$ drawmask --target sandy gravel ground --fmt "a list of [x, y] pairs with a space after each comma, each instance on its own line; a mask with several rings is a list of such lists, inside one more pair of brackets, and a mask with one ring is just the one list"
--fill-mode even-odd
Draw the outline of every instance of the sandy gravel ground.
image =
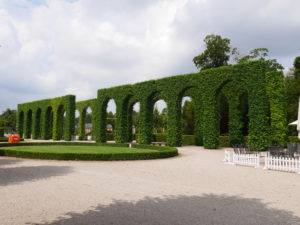
[[83, 225], [100, 224], [141, 225], [145, 224], [162, 225], [187, 225], [192, 224], [215, 225], [246, 225], [250, 224], [267, 225], [273, 225], [300, 224], [300, 175], [282, 172], [265, 170], [239, 166], [226, 165], [222, 162], [223, 156], [223, 150], [204, 150], [199, 147], [181, 147], [180, 156], [168, 159], [139, 161], [93, 162], [72, 161], [32, 160], [0, 157], [0, 225], [14, 224], [18, 225], [27, 224], [50, 224]]

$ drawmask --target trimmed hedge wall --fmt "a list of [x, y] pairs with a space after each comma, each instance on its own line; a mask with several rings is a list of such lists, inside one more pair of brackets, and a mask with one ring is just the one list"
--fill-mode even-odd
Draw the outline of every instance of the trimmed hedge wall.
[[103, 153], [99, 154], [93, 153], [63, 153], [31, 152], [19, 150], [20, 151], [14, 150], [5, 149], [5, 147], [14, 146], [23, 146], [56, 145], [65, 145], [95, 146], [99, 146], [122, 147], [128, 147], [128, 144], [118, 144], [84, 143], [79, 143], [69, 142], [65, 143], [61, 142], [56, 142], [48, 143], [42, 142], [40, 143], [37, 142], [33, 143], [14, 143], [0, 144], [0, 156], [9, 156], [25, 158], [44, 159], [69, 160], [136, 160], [153, 159], [173, 157], [178, 155], [178, 152], [176, 148], [168, 147], [157, 146], [141, 145], [133, 145], [132, 148], [143, 149], [149, 149], [158, 150], [148, 153]]
[[[197, 73], [174, 76], [133, 84], [98, 90], [97, 99], [78, 102], [76, 106], [80, 113], [80, 139], [83, 138], [85, 110], [89, 105], [93, 112], [93, 135], [97, 142], [104, 142], [111, 137], [106, 135], [107, 115], [106, 111], [108, 100], [113, 99], [116, 104], [116, 119], [114, 133], [114, 138], [117, 143], [125, 143], [132, 140], [132, 114], [133, 106], [136, 102], [140, 102], [140, 110], [138, 130], [138, 142], [142, 144], [150, 144], [152, 140], [153, 124], [153, 108], [156, 101], [162, 99], [167, 103], [168, 118], [167, 125], [167, 142], [169, 146], [180, 146], [186, 141], [182, 139], [181, 104], [183, 96], [189, 96], [195, 101], [195, 141], [197, 145], [202, 145], [207, 149], [216, 149], [220, 144], [219, 134], [220, 116], [218, 112], [218, 97], [221, 93], [226, 96], [229, 106], [229, 144], [234, 144], [243, 142], [242, 130], [243, 126], [239, 105], [241, 96], [246, 95], [249, 103], [249, 145], [258, 150], [266, 150], [271, 134], [273, 142], [277, 142], [283, 145], [286, 133], [282, 126], [286, 122], [282, 110], [284, 106], [282, 101], [283, 97], [282, 85], [283, 79], [282, 75], [278, 73], [269, 73], [266, 78], [266, 62], [261, 60], [201, 71]], [[60, 101], [59, 99], [40, 101], [18, 105], [19, 132], [28, 138], [32, 132], [33, 138], [38, 138], [47, 139], [48, 135], [39, 135], [38, 122], [40, 116], [42, 126], [41, 133], [45, 134], [45, 130], [52, 130], [43, 128], [52, 119], [51, 115], [45, 120], [45, 107], [55, 103], [53, 107], [53, 139], [60, 139], [61, 133], [61, 113], [56, 111]], [[69, 125], [74, 125], [74, 113], [70, 111], [67, 128], [65, 134], [65, 140], [70, 140], [73, 131]], [[65, 109], [75, 110], [74, 96], [60, 98], [69, 99], [66, 103], [62, 104]], [[268, 113], [271, 109], [271, 115], [272, 133], [270, 128]], [[39, 105], [45, 105], [39, 113]]]
[[[74, 122], [75, 118], [75, 96], [71, 95], [60, 97], [31, 102], [18, 105], [17, 123], [18, 131], [21, 137], [27, 138], [38, 139], [45, 139], [45, 140], [53, 138], [54, 140], [58, 140], [63, 139], [67, 141], [70, 141], [74, 132], [75, 126]], [[64, 120], [64, 112], [66, 113], [65, 118], [65, 123]]]

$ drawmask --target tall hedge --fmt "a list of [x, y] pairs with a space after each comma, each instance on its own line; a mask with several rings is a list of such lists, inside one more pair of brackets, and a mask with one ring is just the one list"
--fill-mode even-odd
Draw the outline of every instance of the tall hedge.
[[278, 144], [285, 148], [287, 141], [287, 132], [286, 101], [285, 88], [283, 78], [284, 80], [284, 74], [280, 71], [274, 71], [266, 73], [266, 79], [267, 83], [266, 87], [268, 98], [269, 98], [271, 119], [271, 142], [274, 144]]
[[[258, 150], [264, 150], [268, 144], [270, 127], [268, 123], [269, 94], [267, 97], [267, 85], [269, 81], [266, 77], [266, 63], [262, 61], [254, 61], [240, 64], [201, 71], [197, 73], [180, 75], [128, 85], [98, 90], [97, 99], [78, 102], [76, 106], [80, 113], [80, 138], [83, 138], [85, 110], [88, 106], [92, 106], [93, 128], [93, 135], [97, 142], [106, 142], [107, 106], [109, 100], [113, 99], [116, 104], [116, 116], [114, 136], [117, 143], [123, 143], [132, 140], [132, 120], [131, 116], [134, 103], [139, 102], [140, 108], [138, 141], [142, 144], [148, 144], [152, 142], [153, 122], [153, 106], [157, 100], [162, 99], [167, 103], [168, 118], [167, 125], [167, 143], [171, 146], [182, 146], [182, 138], [181, 103], [184, 96], [191, 96], [195, 103], [195, 141], [197, 145], [202, 145], [206, 148], [213, 149], [219, 147], [220, 119], [218, 104], [218, 97], [222, 92], [228, 101], [229, 107], [229, 140], [231, 144], [240, 143], [244, 140], [242, 132], [243, 124], [241, 116], [240, 102], [241, 96], [246, 94], [249, 105], [249, 143]], [[33, 112], [32, 119], [39, 118], [37, 114], [38, 105], [41, 108], [41, 136], [45, 137], [45, 124], [48, 124], [44, 120], [46, 112], [49, 118], [53, 117], [53, 135], [55, 139], [60, 138], [59, 128], [60, 113], [56, 113], [60, 104], [66, 111], [75, 109], [75, 102], [68, 97], [68, 103], [59, 103], [63, 100], [47, 100], [19, 105], [19, 119], [24, 121], [19, 126], [20, 133], [28, 135], [30, 128], [27, 118], [31, 118], [29, 110]], [[272, 125], [273, 135], [278, 136], [284, 136], [284, 130]], [[72, 122], [74, 127], [74, 119], [67, 119], [69, 130], [65, 135], [67, 140], [72, 133], [70, 125]], [[282, 101], [278, 101], [275, 108], [271, 107], [271, 114], [277, 114], [278, 107], [284, 107]], [[276, 117], [272, 117], [273, 124], [277, 124]], [[281, 83], [282, 77], [277, 76], [277, 81]], [[75, 111], [66, 115], [74, 117]], [[35, 136], [39, 136], [39, 132], [36, 128]], [[46, 107], [51, 107], [50, 114]], [[35, 128], [37, 123], [33, 121]]]
[[[36, 101], [27, 103], [19, 104], [18, 107], [18, 111], [17, 122], [18, 132], [21, 136], [25, 138], [42, 139], [51, 139], [58, 140], [63, 139], [67, 141], [70, 141], [74, 133], [75, 107], [75, 95], [66, 95], [68, 96], [59, 97], [55, 98]], [[65, 123], [63, 123], [63, 118], [65, 112], [66, 114]]]

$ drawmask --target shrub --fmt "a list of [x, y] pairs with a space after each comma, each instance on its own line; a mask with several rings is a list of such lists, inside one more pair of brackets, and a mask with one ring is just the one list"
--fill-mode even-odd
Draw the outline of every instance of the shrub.
[[182, 135], [182, 144], [183, 146], [190, 145], [195, 145], [195, 135]]
[[6, 137], [0, 137], [0, 142], [8, 142], [8, 138]]

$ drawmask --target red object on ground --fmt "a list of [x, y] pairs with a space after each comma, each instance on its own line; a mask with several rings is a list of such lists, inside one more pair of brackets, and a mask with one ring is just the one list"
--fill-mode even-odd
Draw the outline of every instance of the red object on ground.
[[20, 135], [18, 134], [13, 134], [9, 136], [8, 142], [11, 143], [19, 143], [20, 141]]

